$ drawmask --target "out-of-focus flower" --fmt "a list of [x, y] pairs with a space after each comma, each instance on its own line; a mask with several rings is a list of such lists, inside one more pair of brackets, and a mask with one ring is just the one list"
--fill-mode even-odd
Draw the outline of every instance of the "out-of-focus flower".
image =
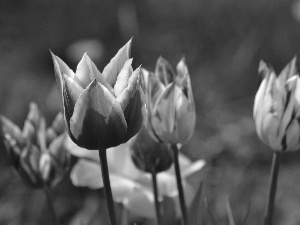
[[146, 126], [152, 137], [161, 142], [173, 144], [186, 142], [192, 135], [194, 131], [196, 118], [195, 107], [191, 86], [190, 78], [187, 66], [183, 57], [177, 65], [176, 74], [173, 70], [169, 63], [164, 58], [160, 57], [157, 61], [154, 74], [142, 68], [142, 85], [145, 92], [145, 96], [148, 114], [148, 117], [146, 121]]
[[296, 56], [282, 71], [277, 77], [274, 70], [263, 62], [260, 62], [259, 68], [259, 72], [264, 78], [255, 96], [254, 109], [254, 117], [257, 133], [262, 142], [269, 146], [275, 151], [285, 152], [286, 151], [293, 151], [300, 148], [300, 140], [299, 142], [300, 130], [299, 122], [300, 116], [300, 112], [299, 101], [296, 100], [300, 98], [299, 74], [297, 74], [296, 63]]
[[144, 126], [143, 125], [140, 131], [136, 136], [135, 139], [132, 143], [131, 148], [131, 155], [134, 163], [137, 168], [145, 172], [151, 173], [155, 172], [156, 173], [164, 171], [170, 168], [173, 161], [170, 147], [166, 144], [157, 142], [152, 139]]
[[12, 165], [22, 178], [26, 182], [35, 188], [50, 187], [54, 186], [61, 181], [69, 166], [70, 156], [64, 147], [64, 140], [66, 136], [65, 131], [64, 133], [65, 128], [62, 115], [58, 114], [50, 127], [46, 130], [46, 125], [44, 117], [40, 113], [36, 103], [31, 103], [29, 112], [22, 131], [12, 122], [4, 116], [0, 116], [1, 130], [1, 135], [5, 143], [8, 157]]
[[143, 101], [144, 95], [140, 85], [139, 79], [140, 69], [133, 70], [131, 65], [133, 59], [129, 59], [131, 44], [131, 40], [124, 46], [123, 46], [104, 69], [101, 74], [90, 58], [85, 53], [78, 65], [75, 73], [58, 57], [52, 54], [57, 82], [61, 93], [63, 113], [69, 135], [76, 144], [87, 149], [104, 149], [118, 145], [127, 141], [139, 131], [142, 123], [142, 111], [144, 107]]
[[[136, 168], [131, 158], [131, 147], [135, 141], [135, 136], [128, 142], [116, 147], [112, 148], [107, 151], [108, 165], [110, 176], [111, 185], [114, 201], [121, 203], [132, 213], [139, 216], [147, 218], [155, 218], [154, 198], [152, 185], [151, 174], [140, 171]], [[99, 160], [99, 155], [93, 151], [88, 151], [79, 147], [67, 138], [66, 145], [71, 153], [72, 154], [80, 158], [71, 171], [71, 180], [75, 186], [81, 186], [96, 189], [103, 187], [102, 177], [99, 176], [99, 171], [101, 171]], [[191, 177], [201, 170], [205, 164], [205, 160], [200, 160], [193, 162], [180, 153], [179, 158], [183, 179], [183, 183], [186, 199], [187, 206], [191, 203], [194, 197], [197, 188], [188, 181], [190, 177]], [[172, 167], [168, 170], [157, 174], [158, 191], [161, 196], [167, 196], [173, 199], [176, 211], [180, 216], [178, 197], [178, 193], [174, 168]], [[200, 181], [194, 181], [198, 184]]]

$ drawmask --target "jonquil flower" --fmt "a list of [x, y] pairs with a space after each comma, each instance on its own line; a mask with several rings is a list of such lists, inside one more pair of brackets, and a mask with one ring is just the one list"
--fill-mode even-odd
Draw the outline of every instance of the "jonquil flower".
[[87, 149], [104, 149], [118, 145], [127, 141], [139, 131], [142, 123], [143, 93], [139, 82], [140, 67], [133, 71], [132, 66], [132, 59], [129, 58], [131, 45], [131, 39], [127, 44], [120, 49], [101, 73], [86, 53], [78, 64], [76, 74], [58, 57], [52, 54], [57, 82], [61, 93], [63, 113], [69, 135], [76, 144]]
[[64, 140], [66, 136], [65, 131], [64, 133], [65, 128], [62, 115], [58, 114], [50, 127], [46, 130], [46, 125], [44, 117], [40, 113], [36, 103], [31, 103], [29, 112], [22, 131], [12, 122], [4, 116], [0, 116], [1, 135], [5, 143], [9, 160], [14, 168], [20, 175], [25, 182], [36, 188], [49, 187], [55, 186], [63, 178], [69, 167], [70, 157], [69, 153], [65, 150], [64, 144]]
[[274, 70], [263, 62], [260, 62], [259, 68], [259, 72], [264, 78], [255, 96], [254, 109], [254, 117], [257, 133], [259, 137], [263, 142], [274, 150], [282, 152], [289, 151], [293, 151], [299, 149], [300, 145], [300, 139], [299, 141], [300, 131], [299, 121], [300, 119], [300, 109], [298, 100], [300, 97], [299, 75], [297, 74], [296, 63], [296, 58], [294, 58], [282, 71], [277, 77]]
[[[115, 202], [121, 203], [132, 213], [138, 216], [153, 219], [155, 218], [154, 196], [153, 192], [151, 175], [136, 168], [131, 158], [131, 147], [134, 143], [136, 137], [134, 137], [126, 143], [125, 143], [116, 147], [110, 148], [107, 152], [108, 167], [109, 169], [112, 193]], [[101, 170], [99, 163], [99, 156], [97, 152], [91, 151], [78, 147], [69, 139], [67, 139], [66, 144], [70, 153], [80, 158], [71, 171], [71, 179], [74, 185], [77, 186], [88, 187], [94, 189], [103, 188], [103, 183], [102, 179], [99, 175], [99, 170]], [[205, 164], [205, 160], [200, 160], [192, 162], [186, 157], [180, 153], [179, 158], [180, 165], [182, 169], [183, 184], [186, 198], [187, 205], [190, 205], [195, 195], [197, 188], [195, 184], [199, 184], [200, 180], [204, 176], [199, 176], [199, 172]], [[158, 191], [161, 196], [169, 196], [173, 201], [178, 216], [180, 214], [178, 199], [178, 192], [176, 182], [176, 178], [174, 174], [174, 168], [173, 167], [163, 172], [157, 174]]]
[[196, 118], [195, 107], [191, 86], [190, 78], [187, 66], [183, 57], [177, 65], [176, 74], [170, 64], [164, 58], [160, 57], [157, 61], [155, 71], [155, 73], [150, 72], [142, 68], [142, 85], [145, 92], [145, 96], [148, 114], [148, 117], [146, 121], [146, 126], [152, 137], [159, 141], [172, 144], [183, 143], [190, 139], [194, 131]]

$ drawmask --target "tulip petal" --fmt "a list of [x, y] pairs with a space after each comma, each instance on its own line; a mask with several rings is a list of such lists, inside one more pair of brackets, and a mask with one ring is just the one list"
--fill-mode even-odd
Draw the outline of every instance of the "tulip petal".
[[109, 171], [113, 173], [119, 174], [127, 178], [134, 179], [139, 176], [142, 172], [136, 168], [131, 158], [130, 147], [131, 149], [132, 142], [134, 142], [135, 137], [134, 137], [127, 142], [118, 146], [111, 148], [107, 149], [107, 159], [108, 163]]
[[48, 128], [47, 129], [46, 134], [47, 146], [49, 146], [49, 145], [58, 135], [62, 134], [65, 130], [65, 125], [63, 117], [63, 115], [59, 112], [54, 119], [50, 127]]
[[38, 106], [34, 103], [30, 103], [29, 108], [29, 112], [24, 124], [23, 131], [22, 129], [22, 134], [24, 138], [30, 140], [32, 143], [37, 144], [37, 134], [42, 116], [40, 113]]
[[113, 95], [100, 83], [99, 84], [95, 79], [82, 93], [76, 103], [73, 115], [70, 121], [70, 129], [72, 134], [76, 140], [76, 144], [87, 149], [100, 149], [112, 147], [124, 142], [127, 126], [120, 104], [115, 99]]
[[296, 63], [297, 57], [295, 56], [285, 67], [278, 76], [278, 78], [277, 78], [279, 83], [283, 86], [287, 80], [289, 78], [297, 73]]
[[132, 59], [128, 59], [125, 63], [117, 78], [115, 86], [114, 85], [115, 96], [118, 97], [128, 85], [128, 83], [129, 79], [133, 72], [132, 65], [131, 67], [132, 61]]
[[94, 163], [94, 162], [81, 159], [75, 164], [71, 171], [70, 177], [72, 182], [75, 186], [84, 187], [88, 187], [92, 189], [97, 189], [103, 187], [103, 182], [101, 174], [101, 169], [100, 164]]
[[86, 53], [85, 53], [82, 59], [77, 66], [76, 75], [74, 78], [74, 79], [77, 83], [81, 85], [82, 88], [86, 88], [92, 81], [96, 79], [99, 82], [103, 85], [114, 95], [114, 91], [113, 89], [107, 82], [94, 63]]
[[175, 74], [173, 69], [167, 60], [162, 57], [159, 57], [156, 63], [155, 74], [160, 80], [162, 84], [163, 83], [166, 86], [175, 80]]
[[119, 202], [123, 202], [125, 198], [126, 199], [139, 188], [139, 185], [133, 181], [124, 177], [122, 177], [116, 174], [112, 173], [110, 173], [110, 180], [111, 188], [113, 196], [114, 201]]
[[185, 59], [184, 56], [178, 63], [176, 68], [177, 72], [177, 76], [182, 79], [183, 78], [188, 74], [189, 74]]
[[68, 162], [69, 155], [65, 149], [64, 146], [64, 142], [66, 138], [67, 135], [65, 134], [61, 134], [61, 135], [54, 139], [51, 143], [48, 149], [49, 149], [49, 152], [54, 159], [59, 163], [57, 164], [63, 167], [66, 162]]
[[157, 136], [164, 141], [167, 142], [171, 141], [172, 137], [169, 135], [174, 132], [175, 126], [176, 113], [175, 106], [175, 83], [170, 83], [158, 98], [154, 106], [154, 108], [152, 112], [151, 123], [154, 130]]
[[117, 78], [117, 77], [123, 67], [125, 63], [129, 58], [130, 57], [131, 45], [131, 40], [125, 44], [117, 53], [106, 66], [103, 71], [102, 74], [103, 76], [109, 84], [110, 84], [113, 88], [116, 82]]
[[184, 179], [189, 177], [190, 176], [191, 176], [202, 169], [205, 165], [206, 164], [205, 160], [198, 160], [194, 162], [188, 167], [183, 169], [184, 168], [181, 168], [182, 172], [181, 171], [182, 176]]
[[289, 126], [287, 128], [286, 133], [286, 137], [287, 151], [294, 151], [299, 150], [300, 144], [299, 135], [300, 137], [300, 129], [299, 122], [295, 119], [293, 119]]
[[66, 63], [57, 56], [55, 55], [50, 51], [50, 53], [51, 53], [55, 68], [54, 67], [56, 75], [57, 76], [63, 74], [65, 74], [69, 76], [70, 78], [74, 78], [75, 74], [73, 71], [73, 70], [70, 69]]
[[144, 104], [143, 92], [139, 84], [139, 78], [140, 70], [138, 67], [133, 73], [131, 77], [129, 78], [128, 83], [128, 87], [124, 89], [117, 99], [121, 106], [127, 123], [127, 127], [126, 140], [128, 140], [136, 134], [140, 129], [143, 119], [142, 112]]
[[138, 216], [151, 219], [155, 218], [154, 198], [153, 194], [149, 191], [145, 189], [138, 189], [133, 193], [126, 199], [124, 199], [123, 204], [130, 212]]
[[193, 102], [189, 102], [189, 100], [184, 94], [180, 88], [176, 86], [175, 89], [175, 99], [177, 99], [176, 103], [175, 101], [176, 107], [176, 114], [175, 123], [176, 123], [175, 127], [176, 127], [172, 135], [175, 143], [177, 139], [177, 143], [183, 143], [190, 139], [193, 134], [195, 127], [196, 119], [196, 115], [195, 108]]
[[3, 136], [9, 135], [9, 138], [11, 138], [16, 141], [18, 145], [22, 145], [21, 146], [25, 144], [25, 140], [23, 139], [21, 131], [17, 125], [16, 125], [11, 121], [4, 116], [0, 115], [0, 123], [1, 127], [0, 132], [2, 137]]

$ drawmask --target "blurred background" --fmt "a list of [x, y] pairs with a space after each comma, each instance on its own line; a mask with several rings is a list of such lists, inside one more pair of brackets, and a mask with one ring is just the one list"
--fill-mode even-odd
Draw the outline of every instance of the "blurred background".
[[[251, 209], [247, 224], [262, 224], [272, 155], [272, 151], [260, 143], [256, 135], [252, 114], [254, 97], [260, 81], [257, 72], [260, 59], [273, 65], [277, 74], [296, 55], [300, 52], [300, 0], [166, 0], [84, 0], [0, 0], [0, 112], [22, 127], [28, 111], [28, 105], [32, 100], [39, 105], [49, 123], [60, 109], [52, 61], [49, 49], [65, 61], [73, 70], [86, 51], [101, 71], [114, 54], [133, 36], [132, 53], [135, 68], [140, 65], [153, 72], [158, 56], [164, 56], [174, 67], [184, 55], [190, 72], [197, 113], [196, 131], [192, 139], [183, 147], [183, 151], [193, 160], [200, 158], [206, 159], [208, 169], [204, 179], [203, 193], [220, 224], [228, 224], [225, 202], [226, 197], [230, 198], [234, 216], [238, 222], [244, 217], [250, 201]], [[8, 165], [3, 145], [0, 152], [0, 224], [18, 225], [51, 224], [42, 192], [27, 187]], [[295, 225], [300, 224], [300, 153], [295, 152], [284, 155], [279, 176], [274, 224]], [[81, 224], [85, 220], [76, 219], [79, 214], [83, 218], [93, 215], [92, 221], [99, 221], [107, 215], [95, 215], [98, 207], [105, 209], [105, 205], [98, 204], [98, 195], [103, 195], [102, 191], [91, 191], [87, 189], [73, 187], [68, 176], [52, 192], [56, 210], [61, 224]], [[199, 211], [203, 224], [208, 224], [206, 211], [202, 207]]]

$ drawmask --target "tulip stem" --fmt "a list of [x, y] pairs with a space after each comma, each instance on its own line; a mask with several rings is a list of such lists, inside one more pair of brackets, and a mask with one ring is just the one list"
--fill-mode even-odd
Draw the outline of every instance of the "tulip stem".
[[156, 176], [157, 174], [155, 169], [154, 167], [151, 174], [152, 176], [152, 180], [154, 196], [155, 204], [156, 216], [157, 222], [156, 220], [157, 224], [157, 225], [161, 225], [161, 213], [158, 193], [157, 180], [157, 176]]
[[188, 221], [187, 211], [185, 201], [183, 189], [182, 184], [180, 169], [179, 164], [178, 157], [178, 153], [179, 151], [176, 144], [172, 144], [171, 146], [173, 151], [173, 157], [175, 169], [176, 176], [177, 182], [178, 191], [179, 195], [179, 199], [181, 208], [182, 218], [183, 225], [187, 225], [189, 224]]
[[274, 205], [276, 193], [277, 185], [277, 181], [279, 168], [280, 160], [280, 153], [278, 152], [274, 152], [273, 154], [273, 158], [272, 162], [270, 178], [269, 187], [269, 195], [267, 200], [267, 204], [265, 212], [265, 225], [272, 225], [272, 220]]
[[44, 187], [43, 189], [46, 196], [48, 207], [48, 208], [50, 212], [51, 220], [52, 218], [53, 225], [58, 225], [58, 222], [56, 217], [55, 212], [51, 198], [49, 189], [48, 187]]
[[109, 215], [110, 225], [117, 225], [117, 220], [114, 205], [114, 203], [111, 190], [109, 174], [107, 162], [106, 149], [101, 149], [99, 150], [100, 162], [102, 171], [102, 175], [104, 186], [107, 204], [108, 210]]

